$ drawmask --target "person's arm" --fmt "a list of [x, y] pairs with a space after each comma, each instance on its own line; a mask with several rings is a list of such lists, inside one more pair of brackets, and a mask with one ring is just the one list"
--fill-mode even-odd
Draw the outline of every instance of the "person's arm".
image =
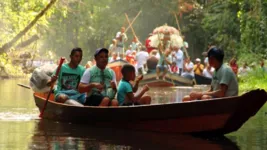
[[130, 92], [126, 94], [126, 95], [128, 99], [129, 100], [133, 102], [135, 102], [141, 99], [141, 98], [145, 93], [146, 92], [150, 89], [149, 88], [146, 84], [141, 91], [141, 92], [136, 95], [133, 94], [133, 92]]
[[171, 65], [171, 63], [165, 55], [165, 62], [167, 62], [167, 64]]
[[78, 86], [78, 91], [81, 93], [89, 92], [94, 88], [96, 88], [100, 90], [100, 91], [103, 90], [104, 86], [102, 84], [98, 83], [89, 83], [90, 81], [90, 72], [88, 68], [84, 73], [80, 82]]
[[[56, 69], [53, 73], [51, 78], [47, 81], [46, 85], [49, 86], [50, 86], [56, 82], [58, 78], [58, 76], [56, 76]], [[59, 72], [59, 76], [61, 73], [61, 69]]]
[[197, 69], [198, 68], [197, 65], [194, 65], [193, 69], [194, 71], [194, 73]]
[[221, 97], [225, 97], [226, 92], [228, 88], [229, 87], [225, 84], [220, 84], [220, 89], [215, 91], [212, 91], [202, 92], [202, 96], [205, 95], [207, 95], [218, 98]]
[[137, 91], [139, 86], [139, 82], [143, 79], [143, 75], [139, 75], [141, 76], [138, 76], [136, 80], [134, 85], [133, 86], [133, 92], [136, 92]]
[[111, 88], [116, 92], [117, 92], [117, 85], [115, 72], [112, 70], [111, 69], [112, 75], [112, 81], [110, 81]]
[[206, 95], [214, 90], [212, 88], [211, 86], [210, 89], [204, 92], [198, 92], [194, 91], [189, 94], [189, 96], [193, 99], [201, 99], [202, 96], [206, 94]]
[[58, 77], [54, 75], [48, 80], [46, 85], [49, 86], [50, 86], [55, 83], [58, 78]]
[[198, 67], [201, 73], [202, 71], [203, 73], [204, 67], [202, 64], [199, 64]]
[[187, 69], [188, 72], [191, 72], [193, 70], [194, 66], [192, 63], [189, 63], [189, 67]]

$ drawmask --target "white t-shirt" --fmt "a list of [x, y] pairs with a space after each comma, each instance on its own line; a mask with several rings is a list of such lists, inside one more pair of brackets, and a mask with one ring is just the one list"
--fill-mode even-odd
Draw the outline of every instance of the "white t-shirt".
[[137, 69], [141, 68], [141, 66], [142, 68], [145, 63], [146, 65], [146, 62], [149, 57], [149, 56], [148, 52], [143, 51], [139, 51], [139, 53], [138, 51], [136, 55], [137, 65]]
[[109, 61], [110, 62], [116, 61], [116, 60], [120, 60], [120, 57], [118, 57], [115, 59], [112, 57], [111, 57]]
[[[83, 75], [80, 81], [82, 83], [88, 84], [90, 81], [90, 68], [86, 69], [86, 70]], [[115, 72], [112, 70], [112, 78], [113, 76], [112, 81], [114, 81], [116, 85], [117, 85]]]
[[205, 64], [209, 63], [208, 58], [209, 57], [205, 57], [204, 62]]
[[247, 68], [241, 67], [240, 69], [239, 67], [238, 73], [241, 75], [243, 75], [252, 70], [248, 67]]
[[[215, 69], [212, 66], [210, 72], [207, 70], [207, 68], [204, 69], [202, 74], [203, 74], [203, 76], [207, 77], [207, 78], [212, 78], [213, 75], [213, 73]], [[210, 73], [210, 72], [212, 72]]]
[[173, 56], [173, 61], [175, 61], [178, 68], [183, 68], [183, 52], [179, 49], [176, 53], [174, 50], [173, 54], [175, 55], [175, 57]]
[[184, 70], [183, 74], [189, 74], [194, 77], [194, 69], [193, 71], [194, 64], [191, 62], [187, 63], [186, 62], [185, 67], [188, 69], [192, 69], [190, 70], [192, 71], [188, 72]]

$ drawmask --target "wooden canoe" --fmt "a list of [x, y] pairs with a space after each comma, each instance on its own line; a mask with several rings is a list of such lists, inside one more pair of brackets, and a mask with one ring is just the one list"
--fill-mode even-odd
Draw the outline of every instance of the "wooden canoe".
[[195, 74], [195, 80], [197, 85], [210, 85], [212, 80], [211, 78], [208, 78], [204, 76]]
[[[44, 112], [43, 118], [53, 120], [65, 122], [70, 122], [85, 123], [97, 126], [114, 128], [138, 130], [171, 133], [193, 133], [222, 135], [228, 133], [238, 130], [249, 118], [257, 113], [259, 109], [263, 106], [267, 99], [267, 93], [263, 90], [254, 90], [240, 96], [214, 99], [203, 101], [194, 101], [181, 103], [181, 102], [162, 104], [157, 104], [137, 106], [107, 107], [89, 107], [91, 106], [80, 107], [57, 103], [53, 101], [49, 101]], [[34, 96], [37, 107], [41, 110], [45, 102], [45, 95], [35, 93]]]

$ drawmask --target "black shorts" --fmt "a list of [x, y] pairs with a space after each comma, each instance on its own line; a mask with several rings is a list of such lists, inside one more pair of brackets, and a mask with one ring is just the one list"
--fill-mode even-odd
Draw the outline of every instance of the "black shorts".
[[104, 96], [100, 95], [91, 95], [90, 97], [86, 97], [86, 101], [84, 105], [91, 106], [99, 106], [102, 101], [104, 98]]

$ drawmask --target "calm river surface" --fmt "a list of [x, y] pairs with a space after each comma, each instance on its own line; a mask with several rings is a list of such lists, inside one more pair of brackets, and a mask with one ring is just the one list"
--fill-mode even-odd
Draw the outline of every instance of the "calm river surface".
[[[39, 113], [35, 105], [33, 98], [32, 91], [18, 86], [17, 83], [28, 85], [27, 80], [0, 80], [0, 149], [3, 150], [8, 149], [13, 150], [36, 149], [49, 149], [54, 150], [67, 149], [76, 150], [74, 149], [88, 150], [86, 149], [95, 150], [121, 150], [119, 149], [127, 150], [134, 149], [138, 150], [149, 149], [153, 150], [158, 149], [166, 150], [164, 149], [194, 150], [198, 149], [215, 150], [221, 150], [225, 149], [236, 150], [267, 150], [267, 112], [267, 105], [266, 105], [238, 131], [221, 138], [205, 138], [193, 137], [189, 135], [171, 135], [146, 132], [140, 132], [125, 130], [119, 130], [104, 128], [95, 128], [84, 125], [80, 125], [64, 123], [60, 123], [51, 121], [41, 121], [38, 117]], [[164, 103], [167, 99], [174, 101], [180, 101], [180, 99], [175, 97], [181, 97], [185, 93], [177, 92], [175, 88], [165, 90], [161, 89], [152, 89], [149, 93], [156, 97], [156, 102]]]

